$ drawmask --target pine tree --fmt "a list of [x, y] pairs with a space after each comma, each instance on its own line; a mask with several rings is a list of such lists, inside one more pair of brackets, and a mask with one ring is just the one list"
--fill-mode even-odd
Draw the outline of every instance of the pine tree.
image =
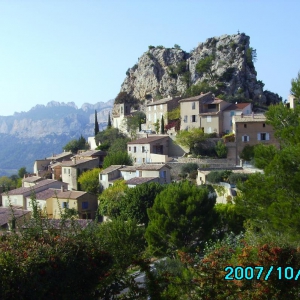
[[108, 123], [107, 128], [111, 128], [112, 126], [111, 122], [110, 113], [108, 115]]
[[164, 127], [165, 127], [164, 124], [164, 118], [162, 114], [161, 123], [161, 134], [162, 134], [166, 133], [163, 131], [165, 130]]
[[95, 109], [95, 122], [94, 135], [96, 136], [99, 131], [99, 124], [97, 120], [97, 112]]

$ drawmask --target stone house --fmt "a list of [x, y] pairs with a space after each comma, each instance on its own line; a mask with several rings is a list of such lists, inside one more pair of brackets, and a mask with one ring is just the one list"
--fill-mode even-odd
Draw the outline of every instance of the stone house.
[[101, 168], [103, 164], [104, 159], [107, 154], [107, 152], [106, 151], [96, 150], [86, 150], [88, 151], [84, 151], [80, 152], [74, 156], [77, 159], [82, 160], [87, 159], [85, 160], [94, 159], [98, 159], [98, 167]]
[[100, 172], [99, 177], [99, 181], [103, 189], [107, 189], [109, 187], [113, 185], [116, 180], [125, 180], [129, 187], [135, 186], [139, 184], [151, 182], [157, 182], [162, 184], [171, 182], [170, 167], [164, 164], [147, 164], [135, 167], [131, 166], [113, 165], [107, 168]]
[[233, 116], [232, 121], [233, 119], [233, 132], [235, 135], [236, 160], [236, 164], [239, 164], [239, 156], [242, 151], [247, 144], [252, 146], [260, 143], [267, 144], [272, 144], [278, 147], [279, 144], [274, 135], [274, 131], [272, 126], [267, 124], [265, 115], [261, 114], [257, 114], [251, 113], [253, 114], [247, 115]]
[[44, 180], [44, 178], [37, 176], [29, 176], [22, 179], [22, 187], [28, 187], [36, 185], [37, 183], [43, 180]]
[[159, 120], [160, 123], [163, 115], [164, 117], [164, 124], [167, 125], [168, 123], [167, 113], [180, 106], [178, 101], [182, 98], [180, 97], [170, 97], [159, 100], [155, 101], [151, 100], [150, 102], [146, 104], [146, 112], [145, 110], [146, 118], [146, 129], [151, 130], [155, 130], [154, 122], [155, 124], [157, 120]]
[[213, 93], [209, 92], [210, 93], [203, 94], [193, 97], [183, 99], [179, 100], [180, 106], [181, 121], [181, 125], [180, 130], [188, 130], [192, 128], [202, 128], [205, 133], [214, 133], [219, 134], [223, 132], [223, 110], [231, 104], [221, 99], [216, 98]]
[[90, 193], [85, 192], [81, 191], [62, 191], [53, 196], [45, 201], [47, 201], [47, 214], [49, 218], [57, 219], [61, 219], [61, 211], [66, 208], [73, 209], [77, 210], [79, 215], [79, 219], [95, 219], [98, 206], [98, 201], [97, 196]]
[[155, 135], [156, 136], [148, 136], [144, 138], [138, 139], [127, 143], [127, 148], [128, 154], [132, 156], [134, 164], [149, 163], [164, 163], [173, 159], [169, 157], [169, 136], [165, 135], [159, 135], [161, 136]]
[[[46, 212], [46, 208], [47, 200], [48, 199], [55, 196], [55, 195], [59, 193], [62, 189], [58, 189], [51, 188], [35, 193], [35, 199], [37, 206], [41, 211]], [[26, 204], [27, 210], [32, 211], [33, 209], [32, 205], [32, 201], [31, 196], [27, 196], [26, 199]]]
[[19, 188], [3, 193], [2, 194], [3, 207], [9, 207], [10, 204], [15, 207], [20, 207], [26, 210], [27, 210], [27, 198], [31, 196], [33, 193], [36, 194], [47, 189], [52, 188], [56, 189], [67, 188], [67, 184], [60, 181], [58, 181], [50, 179], [45, 179], [43, 180], [38, 182], [34, 185], [29, 187], [23, 187]]
[[232, 123], [232, 117], [236, 115], [239, 116], [242, 114], [245, 115], [250, 115], [252, 112], [252, 104], [250, 103], [234, 103], [236, 104], [232, 104], [224, 109], [223, 112], [223, 133], [227, 134], [232, 132], [233, 128]]
[[66, 161], [62, 162], [61, 166], [62, 168], [62, 181], [68, 184], [68, 190], [78, 190], [78, 178], [83, 172], [99, 167], [99, 160], [98, 158], [88, 159], [77, 159], [76, 156], [70, 161]]

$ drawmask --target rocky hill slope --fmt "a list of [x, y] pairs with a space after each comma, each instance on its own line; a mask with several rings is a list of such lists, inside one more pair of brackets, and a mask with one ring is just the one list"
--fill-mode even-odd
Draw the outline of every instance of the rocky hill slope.
[[114, 99], [107, 102], [99, 102], [95, 104], [84, 103], [81, 108], [77, 108], [73, 102], [68, 103], [50, 102], [46, 105], [37, 105], [27, 112], [16, 113], [12, 116], [0, 116], [0, 138], [1, 142], [0, 153], [0, 175], [9, 174], [14, 172], [22, 166], [26, 166], [27, 170], [32, 170], [33, 166], [34, 160], [43, 158], [52, 155], [52, 153], [58, 153], [62, 152], [62, 148], [70, 139], [77, 138], [82, 134], [86, 138], [94, 135], [94, 113], [97, 109], [100, 130], [106, 127], [108, 118], [108, 114], [112, 109]]
[[178, 45], [173, 48], [155, 47], [149, 45], [149, 50], [138, 59], [138, 63], [128, 70], [124, 81], [121, 87], [121, 92], [125, 92], [134, 97], [140, 100], [152, 98], [157, 99], [163, 98], [168, 96], [183, 95], [190, 96], [197, 95], [199, 91], [203, 91], [213, 90], [217, 96], [222, 95], [224, 99], [232, 102], [238, 100], [240, 101], [249, 100], [259, 104], [268, 104], [280, 101], [280, 97], [276, 94], [263, 90], [264, 83], [257, 79], [257, 73], [255, 69], [254, 64], [256, 57], [256, 51], [250, 47], [250, 37], [243, 33], [232, 35], [225, 35], [218, 37], [209, 38], [203, 43], [201, 43], [189, 53], [182, 51]]

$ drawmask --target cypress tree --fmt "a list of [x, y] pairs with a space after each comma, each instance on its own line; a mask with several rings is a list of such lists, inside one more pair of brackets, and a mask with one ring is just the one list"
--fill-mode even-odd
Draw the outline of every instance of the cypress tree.
[[95, 125], [94, 129], [95, 137], [99, 131], [99, 124], [97, 120], [97, 112], [95, 109]]
[[161, 134], [164, 134], [164, 129], [165, 131], [164, 126], [165, 128], [164, 123], [164, 118], [162, 114], [161, 123]]
[[107, 128], [111, 128], [112, 126], [111, 122], [110, 113], [108, 115], [108, 123]]

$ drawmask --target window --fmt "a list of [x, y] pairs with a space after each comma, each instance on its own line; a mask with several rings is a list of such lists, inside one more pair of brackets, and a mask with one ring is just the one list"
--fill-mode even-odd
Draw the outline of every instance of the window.
[[84, 202], [82, 202], [82, 209], [88, 209], [88, 202], [86, 201]]
[[263, 123], [263, 127], [265, 127], [265, 123]]
[[143, 158], [143, 163], [145, 163], [145, 158]]
[[131, 151], [131, 147], [130, 148], [129, 146], [128, 151]]
[[211, 127], [208, 127], [208, 133], [212, 133], [212, 131]]
[[156, 110], [156, 105], [154, 105], [154, 110]]
[[137, 152], [136, 147], [137, 146], [132, 147], [134, 148], [134, 153], [136, 153]]
[[211, 116], [207, 116], [207, 122], [211, 122]]
[[247, 124], [244, 124], [244, 128], [247, 128]]
[[142, 171], [139, 171], [139, 177], [142, 177]]
[[184, 118], [184, 123], [187, 123], [187, 115], [185, 115]]
[[242, 141], [244, 142], [248, 142], [250, 140], [249, 137], [250, 136], [245, 135], [243, 136], [242, 137]]
[[145, 147], [143, 145], [142, 147], [142, 153], [146, 152], [145, 151]]
[[196, 103], [194, 102], [192, 102], [192, 109], [194, 110], [196, 106]]
[[67, 202], [62, 202], [62, 208], [69, 208], [69, 203]]
[[100, 176], [100, 180], [103, 180], [103, 177], [101, 173]]
[[166, 171], [160, 171], [160, 176], [161, 178], [165, 178], [166, 180]]
[[208, 109], [216, 109], [217, 107], [217, 105], [215, 104], [208, 104]]
[[231, 111], [230, 114], [231, 117], [235, 115], [235, 112], [233, 111]]
[[257, 139], [259, 140], [266, 141], [264, 140], [269, 140], [270, 138], [269, 133], [258, 133], [257, 135]]
[[196, 119], [196, 115], [192, 115], [191, 118], [191, 122], [196, 122], [197, 120]]

